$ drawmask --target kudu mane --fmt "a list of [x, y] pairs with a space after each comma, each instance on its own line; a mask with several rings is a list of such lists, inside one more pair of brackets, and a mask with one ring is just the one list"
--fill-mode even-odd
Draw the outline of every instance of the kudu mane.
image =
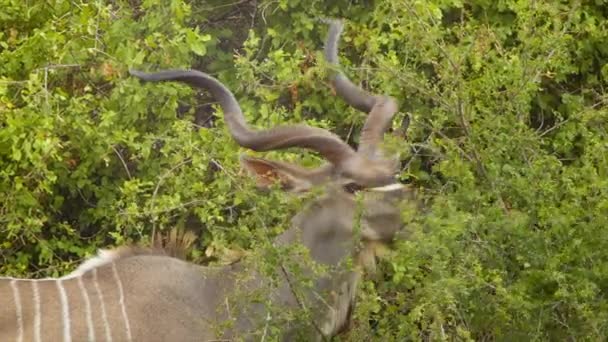
[[140, 256], [162, 256], [176, 258], [182, 260], [186, 260], [186, 255], [188, 250], [192, 245], [196, 238], [194, 234], [190, 231], [185, 231], [175, 228], [164, 234], [159, 233], [152, 237], [152, 242], [150, 246], [146, 246], [135, 244], [120, 246], [115, 248], [98, 250], [97, 255], [89, 258], [79, 265], [75, 271], [65, 277], [79, 276], [91, 270], [113, 262], [119, 263], [125, 259]]

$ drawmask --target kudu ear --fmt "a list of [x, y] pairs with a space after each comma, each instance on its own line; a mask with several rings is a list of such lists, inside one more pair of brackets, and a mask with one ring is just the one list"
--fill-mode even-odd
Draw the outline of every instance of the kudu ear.
[[251, 175], [255, 177], [256, 183], [259, 188], [266, 189], [278, 182], [284, 190], [295, 193], [308, 191], [315, 185], [325, 180], [330, 176], [332, 168], [330, 164], [313, 170], [308, 169], [292, 164], [274, 161], [243, 155], [240, 158], [241, 166]]

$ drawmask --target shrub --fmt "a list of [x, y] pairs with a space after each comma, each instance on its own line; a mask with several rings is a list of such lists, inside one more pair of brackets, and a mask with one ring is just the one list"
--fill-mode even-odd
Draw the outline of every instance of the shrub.
[[[198, 232], [200, 245], [190, 256], [199, 261], [215, 257], [210, 251], [225, 248], [271, 248], [269, 240], [285, 228], [303, 200], [274, 192], [259, 194], [238, 173], [238, 151], [204, 95], [174, 84], [143, 85], [127, 76], [127, 68], [193, 67], [214, 73], [236, 93], [249, 120], [261, 126], [303, 121], [330, 128], [354, 144], [365, 116], [336, 100], [324, 78], [326, 67], [320, 52], [325, 29], [320, 17], [343, 17], [349, 19], [340, 52], [347, 73], [370, 89], [397, 97], [402, 107], [393, 127], [398, 131], [402, 120], [411, 121], [406, 142], [401, 135], [391, 140], [402, 156], [401, 178], [423, 190], [424, 209], [407, 227], [409, 239], [397, 242], [391, 254], [381, 263], [383, 276], [372, 277], [362, 286], [354, 327], [343, 339], [411, 340], [432, 339], [511, 340], [601, 339], [607, 337], [608, 245], [603, 233], [608, 221], [607, 113], [604, 94], [607, 54], [606, 7], [600, 3], [563, 4], [558, 2], [409, 0], [385, 1], [266, 1], [225, 6], [219, 1], [162, 0], [34, 3], [0, 0], [0, 191], [0, 274], [46, 276], [63, 274], [98, 247], [148, 239], [152, 231], [183, 225]], [[297, 158], [310, 166], [320, 162], [316, 155], [279, 153], [284, 160]]]

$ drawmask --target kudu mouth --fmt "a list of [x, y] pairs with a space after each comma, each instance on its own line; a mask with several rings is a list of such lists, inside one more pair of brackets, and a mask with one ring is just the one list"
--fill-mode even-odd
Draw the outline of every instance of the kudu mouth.
[[398, 191], [406, 189], [406, 185], [405, 185], [401, 183], [393, 183], [391, 184], [383, 186], [375, 187], [374, 187], [367, 189], [368, 191], [377, 192], [389, 192]]

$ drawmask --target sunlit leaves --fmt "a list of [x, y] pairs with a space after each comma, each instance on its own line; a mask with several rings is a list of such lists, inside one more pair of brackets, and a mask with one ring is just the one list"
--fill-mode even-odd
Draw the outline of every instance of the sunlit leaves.
[[[148, 0], [142, 1], [0, 1], [0, 274], [41, 276], [62, 274], [75, 266], [68, 260], [79, 260], [100, 246], [147, 240], [153, 228], [164, 230], [181, 224], [199, 232], [200, 250], [192, 255], [212, 262], [223, 259], [216, 252], [231, 248], [259, 251], [258, 265], [270, 274], [282, 256], [303, 251], [275, 251], [270, 240], [286, 228], [290, 216], [304, 205], [306, 198], [291, 198], [276, 190], [261, 195], [238, 170], [238, 154], [245, 152], [232, 141], [209, 94], [170, 84], [143, 84], [129, 77], [126, 69], [199, 68], [216, 75], [234, 91], [248, 120], [259, 127], [299, 121], [330, 129], [355, 145], [366, 115], [338, 100], [326, 79], [328, 69], [321, 52], [326, 28], [319, 18], [340, 17], [347, 19], [339, 56], [345, 73], [368, 90], [393, 95], [401, 105], [397, 118], [412, 118], [406, 140], [402, 134], [390, 139], [388, 145], [402, 154], [401, 178], [422, 190], [425, 207], [407, 226], [407, 240], [398, 242], [382, 268], [384, 277], [362, 285], [350, 340], [522, 340], [603, 339], [607, 336], [608, 242], [605, 232], [608, 222], [608, 146], [606, 98], [608, 22], [601, 2], [412, 0], [338, 1], [262, 1], [257, 8], [247, 2], [228, 7], [225, 1]], [[313, 153], [268, 152], [268, 157], [315, 166], [322, 161]], [[253, 12], [234, 17], [248, 6]]]

